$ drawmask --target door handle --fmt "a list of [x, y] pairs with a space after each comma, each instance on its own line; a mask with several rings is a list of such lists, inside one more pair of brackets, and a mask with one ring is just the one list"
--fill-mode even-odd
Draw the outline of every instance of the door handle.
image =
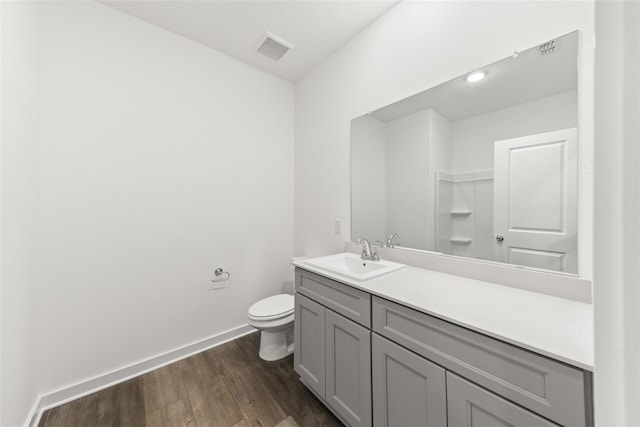
[[496, 239], [497, 242], [502, 242], [504, 239], [505, 238], [501, 235], [497, 235], [495, 239]]

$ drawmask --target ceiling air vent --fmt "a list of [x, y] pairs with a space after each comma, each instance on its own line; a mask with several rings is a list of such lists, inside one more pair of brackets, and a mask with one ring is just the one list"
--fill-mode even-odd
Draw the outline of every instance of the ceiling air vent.
[[555, 53], [554, 52], [556, 48], [556, 44], [555, 40], [552, 40], [542, 44], [539, 46], [539, 50], [542, 56], [551, 55], [549, 54]]
[[263, 37], [259, 43], [259, 48], [258, 46], [257, 51], [275, 61], [277, 61], [288, 51], [294, 46], [287, 42], [271, 33], [267, 32]]

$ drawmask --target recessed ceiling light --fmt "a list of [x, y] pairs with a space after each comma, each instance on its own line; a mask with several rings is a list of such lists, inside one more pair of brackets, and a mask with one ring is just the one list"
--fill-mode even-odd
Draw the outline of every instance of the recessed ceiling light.
[[483, 79], [486, 75], [487, 74], [483, 71], [477, 71], [470, 74], [466, 77], [467, 82], [476, 82]]

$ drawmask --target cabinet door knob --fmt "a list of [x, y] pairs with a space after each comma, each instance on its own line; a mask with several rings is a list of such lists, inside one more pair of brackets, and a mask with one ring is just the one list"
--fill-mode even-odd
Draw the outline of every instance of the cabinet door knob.
[[504, 238], [502, 235], [497, 235], [496, 237], [496, 241], [501, 242], [505, 239]]

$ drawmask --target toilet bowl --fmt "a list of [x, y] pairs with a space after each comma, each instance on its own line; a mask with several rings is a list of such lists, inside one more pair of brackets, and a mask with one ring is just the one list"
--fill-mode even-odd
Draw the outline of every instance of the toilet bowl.
[[287, 294], [279, 294], [261, 300], [252, 305], [249, 309], [247, 314], [250, 325], [261, 331], [259, 356], [264, 360], [269, 361], [274, 361], [285, 357], [293, 352], [293, 332], [294, 310], [294, 296]]

